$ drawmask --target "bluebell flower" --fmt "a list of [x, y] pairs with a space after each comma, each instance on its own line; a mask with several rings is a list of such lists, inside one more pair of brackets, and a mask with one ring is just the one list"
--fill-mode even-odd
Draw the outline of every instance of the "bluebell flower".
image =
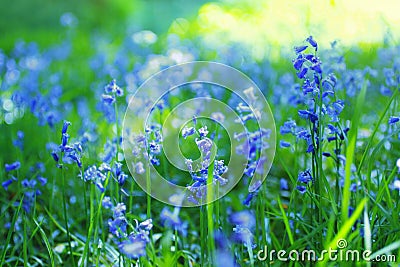
[[200, 136], [200, 138], [206, 137], [209, 132], [207, 129], [207, 126], [205, 126], [201, 127], [198, 131]]
[[280, 181], [280, 189], [283, 190], [289, 190], [289, 186], [287, 180], [285, 178], [281, 178]]
[[310, 170], [305, 170], [307, 171], [301, 172], [299, 173], [298, 177], [298, 181], [302, 182], [303, 183], [307, 184], [312, 181], [313, 181], [313, 178], [311, 174]]
[[105, 196], [102, 201], [102, 206], [106, 209], [112, 209], [113, 207], [113, 203], [112, 205], [111, 198], [109, 196]]
[[287, 148], [291, 146], [292, 145], [288, 142], [281, 140], [280, 143], [280, 147], [283, 148]]
[[248, 228], [239, 226], [235, 226], [237, 227], [233, 228], [232, 240], [235, 242], [243, 244], [245, 247], [250, 246], [251, 248], [255, 248], [256, 247], [256, 243], [254, 241], [254, 236]]
[[71, 125], [71, 122], [67, 121], [64, 121], [62, 131], [62, 135], [66, 134], [69, 126]]
[[253, 199], [257, 194], [256, 190], [255, 192], [249, 192], [246, 197], [242, 203], [242, 204], [246, 206], [250, 206], [250, 204]]
[[170, 228], [174, 230], [178, 230], [181, 234], [186, 235], [187, 231], [187, 226], [179, 217], [179, 211], [180, 211], [179, 207], [175, 207], [173, 212], [169, 211], [169, 209], [165, 207], [161, 212], [160, 214], [160, 218], [162, 225], [163, 225]]
[[127, 239], [122, 241], [118, 246], [119, 250], [126, 256], [131, 259], [137, 259], [142, 256], [146, 255], [146, 241], [145, 241], [140, 238], [136, 236], [132, 236]]
[[5, 164], [5, 168], [6, 172], [11, 172], [9, 171], [17, 170], [19, 169], [21, 165], [19, 161], [15, 161], [17, 162], [14, 162], [10, 164]]
[[143, 174], [145, 172], [144, 165], [143, 163], [139, 161], [139, 163], [138, 161], [135, 165], [135, 170], [137, 174]]
[[13, 175], [12, 178], [9, 179], [3, 182], [2, 183], [2, 187], [7, 191], [9, 186], [15, 181], [17, 180]]
[[297, 186], [296, 189], [302, 194], [304, 194], [307, 190], [306, 186], [300, 185], [301, 186]]
[[296, 73], [299, 79], [303, 79], [306, 75], [308, 71], [308, 69], [309, 68], [305, 67], [303, 68], [298, 72]]
[[306, 50], [308, 46], [306, 45], [301, 45], [303, 46], [298, 46], [294, 47], [295, 53], [298, 54]]
[[123, 216], [119, 217], [118, 217], [111, 219], [108, 220], [109, 232], [118, 238], [121, 238], [126, 236], [127, 226], [128, 224], [126, 218]]
[[102, 97], [103, 103], [110, 105], [111, 105], [116, 101], [115, 97], [111, 95], [103, 94]]
[[292, 133], [295, 131], [296, 126], [296, 122], [293, 120], [289, 120], [285, 122], [280, 128], [280, 133], [283, 135], [287, 134]]
[[45, 185], [47, 184], [47, 178], [40, 176], [38, 176], [37, 179], [43, 187]]
[[308, 41], [310, 45], [315, 48], [315, 51], [317, 51], [318, 47], [318, 45], [316, 41], [314, 40], [312, 36], [310, 36], [306, 39], [307, 43]]
[[104, 89], [106, 93], [111, 94], [116, 94], [118, 96], [122, 96], [123, 94], [123, 90], [116, 84], [116, 80], [114, 79], [107, 85], [106, 85]]
[[113, 216], [114, 218], [121, 217], [125, 216], [126, 209], [126, 205], [123, 203], [118, 203], [113, 209]]
[[18, 131], [17, 134], [17, 139], [13, 140], [13, 145], [17, 147], [22, 151], [24, 148], [24, 132], [22, 131]]
[[245, 210], [237, 212], [236, 212], [230, 215], [229, 218], [229, 222], [234, 225], [238, 225], [242, 227], [245, 227], [250, 229], [254, 227], [255, 225], [255, 218], [254, 214], [251, 211]]
[[395, 116], [391, 116], [388, 121], [389, 124], [392, 125], [400, 121], [400, 117]]

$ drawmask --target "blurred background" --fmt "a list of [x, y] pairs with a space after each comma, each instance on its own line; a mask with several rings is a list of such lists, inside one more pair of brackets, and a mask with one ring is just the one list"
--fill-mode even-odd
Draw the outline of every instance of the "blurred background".
[[400, 2], [395, 0], [377, 1], [356, 0], [352, 1], [337, 0], [315, 1], [287, 1], [271, 0], [267, 1], [233, 0], [208, 1], [202, 0], [191, 1], [177, 0], [164, 1], [160, 0], [91, 0], [83, 1], [73, 0], [69, 1], [51, 0], [16, 0], [11, 4], [7, 1], [0, 1], [0, 47], [7, 52], [11, 50], [16, 40], [35, 41], [42, 47], [60, 40], [60, 32], [62, 28], [60, 17], [67, 12], [72, 13], [77, 20], [72, 22], [76, 28], [75, 37], [84, 45], [89, 41], [89, 33], [107, 34], [115, 40], [122, 40], [126, 35], [139, 30], [149, 30], [160, 36], [171, 32], [187, 38], [199, 36], [208, 44], [217, 49], [229, 42], [240, 42], [250, 47], [253, 55], [256, 59], [279, 56], [281, 47], [289, 47], [311, 34], [317, 37], [322, 46], [336, 40], [347, 46], [358, 44], [364, 47], [385, 42], [396, 44], [400, 34]]

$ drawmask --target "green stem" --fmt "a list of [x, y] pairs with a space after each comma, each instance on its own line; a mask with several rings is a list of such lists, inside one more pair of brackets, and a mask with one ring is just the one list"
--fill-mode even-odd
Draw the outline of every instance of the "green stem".
[[72, 248], [71, 239], [68, 222], [68, 217], [66, 201], [65, 186], [65, 180], [64, 167], [63, 165], [61, 170], [62, 174], [62, 189], [63, 207], [64, 215], [65, 227], [67, 235], [68, 241], [68, 246], [73, 266], [76, 266], [75, 261], [73, 254]]

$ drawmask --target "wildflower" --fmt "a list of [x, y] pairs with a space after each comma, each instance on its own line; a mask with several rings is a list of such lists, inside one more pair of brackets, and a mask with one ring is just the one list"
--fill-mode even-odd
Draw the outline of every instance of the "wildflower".
[[399, 158], [396, 163], [397, 168], [398, 167], [400, 173], [400, 158]]
[[310, 45], [315, 48], [315, 51], [317, 51], [318, 47], [318, 45], [316, 41], [314, 40], [312, 36], [310, 36], [306, 39], [307, 43], [308, 41]]
[[193, 127], [184, 127], [182, 130], [182, 137], [185, 139], [189, 136], [194, 134], [195, 132], [195, 128]]
[[17, 139], [13, 140], [13, 142], [14, 146], [18, 147], [22, 152], [24, 145], [24, 132], [22, 131], [18, 131], [17, 134]]
[[287, 148], [291, 146], [292, 145], [288, 142], [281, 140], [280, 143], [280, 147], [283, 148]]
[[299, 54], [307, 49], [308, 46], [306, 45], [302, 45], [304, 46], [300, 46], [294, 47], [294, 49], [296, 54]]
[[255, 249], [256, 245], [254, 242], [254, 236], [248, 228], [239, 226], [235, 226], [237, 227], [233, 228], [233, 233], [232, 237], [233, 241], [238, 242], [236, 243], [241, 243], [245, 246], [247, 247], [249, 246]]
[[201, 127], [198, 131], [200, 135], [200, 138], [205, 137], [206, 137], [209, 132], [207, 129], [207, 126], [203, 126], [205, 127]]
[[47, 183], [47, 178], [40, 176], [38, 176], [37, 180], [39, 181], [42, 186], [46, 185]]
[[169, 209], [165, 207], [162, 211], [161, 210], [160, 217], [161, 223], [165, 226], [169, 227], [174, 230], [177, 230], [184, 234], [186, 233], [186, 228], [183, 222], [179, 217], [179, 210], [181, 210], [177, 207], [175, 207], [173, 212], [169, 211]]
[[310, 170], [305, 170], [307, 171], [301, 172], [299, 173], [298, 177], [298, 181], [299, 181], [306, 184], [312, 181], [313, 179], [311, 175], [311, 174]]
[[116, 94], [118, 96], [122, 96], [123, 94], [123, 90], [116, 84], [116, 80], [114, 79], [107, 85], [106, 85], [104, 89], [107, 94]]
[[253, 213], [249, 211], [245, 210], [242, 211], [238, 212], [237, 212], [230, 215], [229, 218], [230, 223], [234, 225], [239, 225], [243, 227], [250, 228], [254, 227], [255, 225], [255, 218]]
[[111, 95], [103, 94], [102, 97], [103, 103], [111, 105], [116, 101], [115, 97]]
[[13, 175], [12, 178], [11, 178], [7, 180], [2, 183], [2, 187], [7, 191], [9, 186], [15, 181], [17, 180]]
[[17, 162], [14, 162], [10, 164], [5, 164], [5, 168], [6, 172], [11, 172], [9, 171], [17, 170], [19, 169], [21, 165], [19, 161], [15, 161]]
[[392, 125], [400, 121], [400, 117], [393, 116], [392, 115], [389, 119], [388, 123], [391, 125]]
[[139, 236], [133, 236], [131, 237], [130, 237], [126, 240], [122, 241], [118, 246], [119, 250], [130, 259], [137, 259], [142, 256], [146, 255], [146, 242], [138, 237]]
[[281, 178], [280, 181], [280, 189], [283, 190], [288, 190], [289, 188], [287, 180], [283, 178]]
[[102, 205], [105, 209], [109, 209], [113, 208], [113, 203], [112, 205], [111, 198], [109, 196], [105, 196], [102, 201]]
[[71, 122], [68, 121], [64, 121], [63, 127], [62, 130], [62, 135], [66, 134], [69, 126], [71, 125]]
[[139, 161], [139, 162], [136, 163], [135, 168], [137, 174], [143, 174], [145, 171], [143, 163]]
[[299, 186], [297, 186], [296, 189], [302, 194], [304, 194], [307, 190], [307, 188], [305, 186], [301, 185]]

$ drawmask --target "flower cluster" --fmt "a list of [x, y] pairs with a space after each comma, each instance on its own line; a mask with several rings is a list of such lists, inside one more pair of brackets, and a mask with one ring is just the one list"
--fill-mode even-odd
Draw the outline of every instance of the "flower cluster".
[[194, 123], [195, 127], [184, 127], [181, 132], [184, 139], [192, 135], [196, 135], [195, 142], [201, 154], [201, 163], [195, 162], [191, 159], [186, 159], [185, 162], [193, 181], [193, 183], [187, 187], [192, 194], [188, 197], [191, 202], [198, 204], [200, 199], [203, 199], [206, 195], [206, 187], [209, 174], [212, 174], [212, 180], [213, 184], [225, 185], [227, 183], [227, 179], [221, 176], [228, 171], [228, 167], [225, 165], [224, 160], [215, 159], [215, 155], [216, 153], [214, 144], [212, 139], [208, 137], [209, 131], [207, 126], [202, 126], [197, 129], [196, 127], [198, 119], [194, 118]]
[[116, 111], [114, 105], [117, 101], [117, 97], [122, 97], [124, 94], [123, 90], [117, 84], [115, 79], [114, 78], [111, 82], [104, 87], [104, 91], [105, 93], [101, 95], [102, 102], [100, 103], [99, 108], [104, 114], [106, 119], [110, 122], [110, 123], [115, 121], [115, 113]]
[[[153, 226], [152, 219], [148, 219], [140, 223], [136, 222], [136, 226], [130, 225], [126, 217], [126, 207], [124, 203], [119, 203], [114, 207], [109, 197], [105, 197], [102, 203], [103, 207], [107, 209], [111, 209], [113, 215], [108, 221], [109, 231], [115, 238], [114, 242], [116, 242], [121, 253], [132, 259], [136, 259], [146, 254], [146, 245], [150, 242], [149, 233]], [[128, 233], [128, 228], [132, 228], [132, 232]]]
[[[295, 52], [297, 56], [293, 61], [293, 65], [297, 73], [298, 78], [302, 80], [302, 84], [298, 88], [302, 90], [303, 97], [303, 101], [298, 104], [302, 106], [298, 109], [298, 116], [307, 122], [307, 127], [302, 127], [297, 125], [296, 121], [290, 119], [283, 124], [280, 128], [281, 135], [290, 135], [295, 137], [296, 141], [300, 140], [304, 140], [306, 144], [306, 152], [312, 154], [315, 161], [321, 160], [321, 156], [334, 158], [338, 166], [341, 162], [341, 148], [344, 143], [345, 137], [349, 129], [341, 125], [339, 117], [344, 109], [344, 101], [338, 99], [335, 90], [337, 83], [337, 77], [332, 73], [324, 75], [322, 63], [319, 57], [317, 57], [318, 45], [311, 35], [310, 37], [306, 39], [307, 44], [295, 48]], [[296, 187], [303, 195], [306, 190], [306, 186], [312, 179], [310, 170], [300, 172], [298, 182], [302, 184]], [[322, 151], [324, 140], [329, 143], [334, 142], [333, 153], [326, 151]], [[291, 141], [286, 140], [280, 140], [280, 148], [288, 148], [292, 147]], [[312, 171], [313, 175], [319, 175], [316, 169]], [[305, 177], [311, 177], [310, 179], [302, 179]], [[312, 52], [308, 52], [310, 47]]]
[[[41, 186], [45, 186], [47, 183], [47, 178], [43, 177], [41, 174], [45, 171], [43, 163], [37, 163], [35, 167], [34, 165], [30, 170], [31, 173], [38, 173], [35, 177], [31, 179], [25, 179], [20, 182], [22, 186], [24, 195], [23, 199], [22, 204], [23, 209], [28, 213], [32, 210], [37, 196], [41, 195], [41, 192], [38, 187], [38, 182]], [[21, 166], [20, 162], [16, 161], [16, 162], [9, 164], [5, 164], [5, 170], [8, 172], [17, 171]], [[2, 186], [7, 192], [9, 187], [14, 182], [19, 181], [14, 175], [10, 175], [11, 177], [2, 183]], [[18, 203], [15, 204], [18, 205]]]
[[52, 151], [51, 155], [56, 162], [58, 167], [62, 168], [62, 164], [59, 164], [60, 158], [62, 159], [62, 163], [65, 163], [70, 164], [75, 162], [79, 168], [82, 168], [82, 164], [81, 160], [82, 154], [82, 147], [80, 143], [81, 142], [76, 142], [71, 145], [68, 144], [70, 135], [67, 133], [68, 127], [72, 124], [68, 121], [64, 121], [61, 134], [62, 134], [61, 141], [61, 143], [57, 149]]

